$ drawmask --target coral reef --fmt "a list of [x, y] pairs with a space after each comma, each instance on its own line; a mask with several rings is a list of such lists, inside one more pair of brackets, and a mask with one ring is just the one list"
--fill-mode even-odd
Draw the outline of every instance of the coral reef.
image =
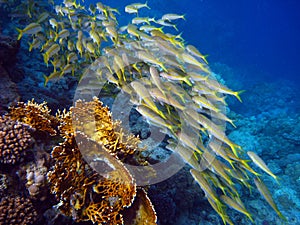
[[35, 103], [33, 99], [26, 104], [23, 102], [18, 102], [17, 106], [12, 106], [8, 115], [13, 119], [24, 123], [40, 131], [43, 131], [53, 136], [57, 134], [57, 128], [59, 124], [59, 120], [54, 116], [52, 116], [46, 102], [44, 102], [40, 104]]
[[23, 159], [26, 154], [26, 150], [32, 145], [33, 141], [30, 131], [33, 131], [29, 126], [24, 124], [20, 122], [17, 122], [8, 117], [2, 116], [0, 119], [0, 164], [8, 164], [12, 165], [17, 163], [23, 160]]
[[[52, 156], [55, 161], [55, 165], [52, 171], [48, 172], [48, 179], [51, 184], [51, 190], [61, 202], [59, 208], [65, 215], [72, 216], [74, 220], [78, 221], [91, 220], [92, 222], [103, 223], [110, 220], [112, 224], [123, 224], [123, 219], [120, 211], [130, 206], [135, 198], [136, 190], [134, 180], [129, 172], [118, 159], [128, 159], [136, 150], [139, 140], [135, 137], [130, 135], [128, 136], [123, 133], [120, 127], [120, 123], [112, 121], [111, 115], [107, 107], [103, 107], [102, 103], [96, 98], [91, 102], [77, 101], [74, 107], [68, 112], [59, 113], [58, 117], [63, 121], [59, 127], [61, 135], [65, 138], [65, 142], [53, 149]], [[86, 159], [91, 157], [93, 168], [100, 168], [104, 174], [99, 174], [90, 167], [83, 158], [82, 152]], [[82, 142], [80, 151], [75, 141], [75, 137]], [[91, 124], [91, 115], [96, 121], [95, 130]], [[76, 118], [82, 117], [83, 120], [71, 120], [71, 113]], [[108, 170], [103, 172], [103, 168]], [[102, 158], [106, 160], [99, 160]]]
[[[126, 217], [126, 224], [156, 224], [156, 215], [153, 207], [143, 188], [137, 192], [134, 178], [121, 161], [129, 161], [141, 166], [147, 163], [137, 152], [139, 139], [132, 135], [128, 135], [123, 132], [120, 122], [112, 120], [110, 111], [96, 98], [91, 102], [77, 101], [75, 105], [68, 111], [57, 112], [56, 116], [51, 115], [46, 103], [38, 104], [32, 100], [25, 103], [19, 102], [4, 118], [9, 118], [10, 123], [6, 122], [5, 127], [10, 124], [22, 124], [27, 127], [34, 127], [35, 132], [42, 132], [49, 134], [48, 138], [54, 137], [57, 142], [57, 136], [61, 136], [64, 141], [52, 149], [51, 156], [53, 165], [50, 171], [45, 163], [45, 156], [41, 153], [35, 152], [35, 162], [21, 166], [23, 172], [18, 172], [24, 181], [30, 197], [35, 200], [44, 201], [47, 197], [48, 186], [59, 202], [57, 206], [61, 213], [77, 222], [84, 221], [91, 221], [98, 224], [110, 222], [110, 224], [124, 224], [123, 213], [124, 208], [130, 217]], [[76, 123], [77, 120], [72, 120], [72, 116], [82, 116], [88, 120], [83, 123]], [[92, 132], [90, 122], [90, 115], [96, 119], [96, 130]], [[103, 172], [98, 174], [99, 168]]]
[[3, 198], [2, 197], [0, 204], [0, 224], [21, 225], [30, 225], [34, 224], [37, 219], [37, 211], [34, 207], [30, 199], [24, 197], [18, 196], [8, 196]]
[[[225, 223], [231, 224], [225, 208], [232, 205], [234, 199], [243, 212], [251, 220], [252, 218], [241, 202], [240, 193], [244, 194], [240, 187], [252, 189], [251, 178], [259, 176], [244, 157], [246, 149], [267, 155], [280, 154], [274, 149], [278, 146], [270, 137], [265, 138], [259, 133], [272, 134], [277, 131], [275, 136], [285, 140], [283, 148], [299, 146], [298, 130], [280, 129], [279, 123], [290, 126], [289, 121], [272, 121], [266, 118], [263, 112], [270, 109], [267, 98], [274, 102], [279, 96], [268, 96], [264, 99], [245, 99], [253, 103], [259, 101], [261, 107], [251, 104], [262, 116], [261, 124], [253, 124], [259, 117], [252, 117], [246, 121], [235, 123], [241, 130], [233, 132], [228, 137], [223, 125], [227, 122], [233, 124], [231, 119], [226, 117], [227, 108], [224, 94], [235, 95], [240, 101], [239, 92], [232, 91], [224, 86], [222, 78], [210, 72], [205, 57], [191, 46], [186, 46], [180, 35], [165, 34], [162, 30], [146, 31], [139, 25], [129, 24], [122, 32], [115, 17], [117, 10], [99, 3], [95, 6], [90, 4], [89, 10], [80, 11], [80, 5], [66, 1], [61, 5], [57, 5], [47, 12], [33, 1], [28, 0], [29, 5], [23, 4], [20, 8], [26, 7], [28, 14], [33, 13], [28, 21], [37, 22], [39, 29], [50, 31], [29, 33], [30, 37], [24, 35], [24, 40], [29, 40], [30, 50], [42, 48], [45, 64], [52, 63], [53, 73], [45, 78], [47, 82], [60, 80], [63, 85], [59, 90], [67, 90], [77, 77], [80, 79], [81, 93], [91, 93], [108, 78], [111, 85], [105, 92], [117, 95], [116, 89], [131, 95], [130, 103], [137, 105], [136, 109], [151, 123], [161, 128], [170, 138], [167, 148], [180, 154], [193, 169], [192, 174], [210, 201], [211, 205]], [[59, 202], [57, 206], [64, 215], [71, 217], [76, 221], [91, 221], [95, 223], [132, 224], [156, 224], [156, 217], [151, 203], [143, 189], [136, 189], [135, 176], [122, 164], [145, 165], [149, 164], [138, 150], [139, 139], [132, 135], [126, 134], [120, 122], [112, 120], [111, 114], [97, 98], [89, 102], [79, 101], [68, 111], [58, 112], [56, 116], [50, 115], [50, 111], [45, 102], [39, 105], [31, 101], [12, 107], [9, 115], [12, 119], [29, 125], [38, 131], [64, 141], [54, 148], [51, 154], [53, 166], [48, 174], [48, 184], [45, 180], [45, 171], [49, 169], [41, 164], [30, 162], [26, 169], [26, 178], [25, 185], [31, 198], [35, 199], [50, 186], [51, 191]], [[173, 199], [160, 195], [158, 199], [167, 199], [165, 204], [158, 204], [162, 212], [169, 206], [176, 205], [181, 208], [188, 208], [196, 195], [193, 188], [185, 202], [181, 201], [184, 192]], [[194, 131], [185, 137], [179, 119], [182, 114], [190, 127], [195, 127]], [[275, 164], [276, 158], [267, 164], [276, 175], [282, 172]], [[57, 106], [68, 101], [61, 95], [51, 103]], [[100, 48], [100, 42], [111, 43], [119, 48], [112, 52], [111, 46]], [[26, 88], [34, 86], [42, 80], [40, 76], [32, 82], [26, 83]], [[149, 134], [147, 129], [135, 130], [145, 139]], [[83, 83], [91, 75], [102, 81]], [[31, 28], [26, 26], [23, 30], [19, 30], [19, 39]], [[208, 169], [200, 173], [199, 166], [203, 160]], [[69, 13], [79, 11], [80, 23]], [[284, 195], [279, 194], [279, 199], [283, 206], [287, 207]], [[164, 20], [163, 26], [177, 26], [170, 20]], [[137, 58], [139, 63], [127, 63], [126, 58]], [[62, 75], [72, 75], [76, 78], [61, 79]], [[220, 195], [230, 196], [231, 200], [226, 202]], [[97, 174], [94, 169], [104, 168], [103, 173]], [[46, 89], [39, 88], [43, 96], [47, 96]], [[34, 62], [28, 59], [28, 68], [33, 67]], [[217, 144], [221, 149], [214, 150], [212, 143]], [[189, 181], [178, 179], [179, 183], [189, 184]], [[94, 60], [102, 54], [101, 49], [106, 54], [98, 60]], [[279, 103], [282, 107], [290, 96]], [[246, 220], [234, 216], [236, 222]], [[208, 219], [215, 218], [215, 214], [207, 215]], [[91, 66], [89, 71], [82, 71], [86, 66]], [[111, 72], [113, 76], [105, 77], [106, 72]], [[175, 143], [179, 143], [180, 148], [174, 148]], [[293, 164], [286, 168], [288, 174]], [[199, 133], [195, 139], [189, 137]], [[116, 173], [111, 167], [119, 168]], [[293, 178], [299, 176], [296, 170]], [[55, 90], [55, 86], [51, 85], [50, 90]], [[186, 152], [192, 157], [184, 157]], [[212, 158], [218, 159], [210, 164]], [[5, 100], [5, 105], [12, 100]], [[267, 146], [270, 151], [263, 151]], [[190, 186], [181, 185], [186, 189]], [[60, 57], [62, 53], [67, 57]], [[45, 74], [51, 73], [48, 69]], [[241, 145], [235, 144], [232, 139]]]

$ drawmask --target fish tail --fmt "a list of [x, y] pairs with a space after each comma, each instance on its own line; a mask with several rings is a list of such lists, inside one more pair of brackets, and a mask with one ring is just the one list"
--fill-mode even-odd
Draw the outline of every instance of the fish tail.
[[45, 88], [48, 82], [49, 82], [49, 78], [44, 74], [43, 76], [45, 80], [44, 82], [44, 86]]
[[238, 157], [238, 150], [241, 150], [241, 146], [240, 146], [236, 144], [232, 143], [231, 142], [230, 147], [235, 156]]
[[168, 71], [165, 66], [161, 63], [162, 64], [159, 64], [160, 68], [161, 66], [162, 68], [165, 72], [169, 72]]
[[245, 93], [245, 90], [241, 90], [241, 91], [234, 92], [234, 96], [241, 102], [242, 102], [242, 99], [240, 97], [240, 93], [241, 95], [244, 91]]
[[29, 42], [28, 41], [29, 48], [29, 52], [31, 52], [33, 47], [33, 45]]
[[185, 83], [186, 83], [190, 86], [192, 86], [192, 84], [188, 77], [184, 77], [184, 79]]
[[151, 8], [148, 6], [148, 1], [145, 2], [145, 7], [149, 9]]
[[178, 29], [176, 25], [174, 23], [173, 27], [177, 32], [178, 30]]
[[281, 219], [285, 221], [288, 221], [286, 217], [277, 209], [276, 212]]
[[237, 127], [234, 123], [233, 120], [229, 119], [227, 120], [234, 128], [238, 128]]
[[23, 35], [23, 31], [21, 29], [17, 28], [15, 29], [17, 30], [19, 34], [17, 40], [20, 40]]
[[254, 223], [254, 221], [250, 213], [249, 214], [248, 212], [244, 214], [249, 218], [252, 223]]
[[202, 58], [208, 66], [208, 64], [209, 64], [206, 58], [209, 56], [208, 53], [206, 56], [205, 54]]
[[47, 66], [48, 66], [48, 54], [46, 53], [44, 53], [43, 56], [44, 61]]

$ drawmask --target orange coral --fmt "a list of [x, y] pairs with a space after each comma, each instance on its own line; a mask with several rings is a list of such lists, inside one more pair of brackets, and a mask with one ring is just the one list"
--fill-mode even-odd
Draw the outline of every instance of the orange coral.
[[31, 100], [26, 103], [22, 102], [18, 102], [17, 107], [14, 107], [10, 108], [10, 111], [8, 115], [14, 120], [16, 120], [25, 123], [38, 130], [47, 132], [48, 133], [52, 136], [56, 135], [57, 133], [57, 127], [59, 124], [59, 120], [55, 117], [51, 115], [50, 114], [50, 110], [47, 106], [47, 105], [46, 101], [40, 104], [35, 103], [34, 100]]
[[123, 158], [134, 153], [138, 147], [139, 139], [133, 135], [126, 135], [122, 129], [120, 121], [113, 121], [111, 114], [108, 107], [104, 107], [102, 103], [98, 98], [94, 97], [92, 102], [85, 102], [80, 100], [76, 102], [75, 106], [70, 109], [72, 116], [73, 126], [74, 130], [79, 130], [91, 138], [99, 143], [103, 144], [109, 152], [113, 154], [117, 154]]
[[[51, 191], [56, 197], [59, 202], [58, 206], [62, 213], [73, 218], [76, 221], [89, 221], [100, 224], [124, 224], [123, 219], [123, 213], [124, 209], [130, 210], [130, 207], [136, 198], [136, 185], [134, 179], [123, 163], [129, 159], [137, 165], [148, 163], [137, 155], [139, 139], [132, 135], [128, 135], [123, 132], [120, 121], [113, 121], [108, 108], [103, 106], [102, 102], [95, 98], [91, 102], [77, 101], [74, 107], [71, 107], [70, 111], [57, 112], [56, 116], [50, 115], [50, 111], [45, 103], [37, 104], [32, 100], [27, 103], [18, 103], [17, 107], [12, 108], [9, 114], [13, 119], [23, 122], [33, 127], [37, 130], [46, 132], [53, 136], [58, 134], [64, 138], [64, 142], [53, 148], [51, 155], [54, 161], [54, 165], [51, 171], [47, 175]], [[146, 222], [142, 224], [153, 224], [153, 215], [155, 215], [150, 200], [145, 201], [145, 193], [138, 196], [143, 200], [137, 202], [144, 202], [145, 206], [142, 214], [147, 217], [147, 213], [150, 205], [152, 210], [149, 216], [151, 223]], [[141, 215], [140, 213], [134, 215], [137, 217]], [[136, 211], [136, 207], [131, 209]]]
[[[48, 173], [48, 179], [52, 185], [51, 190], [61, 202], [59, 209], [66, 215], [71, 216], [77, 221], [84, 221], [89, 220], [95, 223], [123, 224], [123, 217], [121, 212], [125, 208], [130, 207], [136, 195], [136, 186], [133, 178], [120, 159], [124, 160], [135, 153], [138, 148], [139, 139], [133, 136], [124, 133], [118, 121], [113, 121], [108, 108], [103, 106], [99, 99], [95, 98], [91, 102], [77, 101], [74, 107], [71, 108], [69, 112], [64, 111], [57, 114], [57, 118], [61, 121], [59, 128], [60, 135], [65, 138], [65, 142], [53, 149], [52, 156], [55, 161], [55, 165], [52, 171]], [[101, 171], [101, 174], [96, 173], [95, 171]]]

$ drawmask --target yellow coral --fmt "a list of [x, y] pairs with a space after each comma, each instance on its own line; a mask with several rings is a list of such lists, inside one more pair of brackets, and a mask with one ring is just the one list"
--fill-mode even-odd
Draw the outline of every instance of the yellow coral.
[[15, 120], [25, 123], [38, 130], [47, 132], [48, 133], [52, 136], [56, 135], [57, 133], [57, 127], [59, 124], [59, 120], [55, 117], [51, 115], [50, 114], [50, 110], [48, 107], [46, 102], [44, 102], [40, 104], [35, 103], [33, 99], [32, 100], [27, 102], [26, 104], [23, 102], [18, 102], [17, 106], [15, 107], [11, 107], [8, 116]]

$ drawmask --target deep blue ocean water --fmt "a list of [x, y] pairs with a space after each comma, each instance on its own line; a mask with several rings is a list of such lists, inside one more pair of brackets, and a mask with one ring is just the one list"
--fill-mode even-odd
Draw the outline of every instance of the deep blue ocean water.
[[[247, 77], [256, 80], [279, 80], [283, 78], [300, 83], [299, 65], [300, 57], [300, 1], [296, 0], [229, 0], [183, 0], [169, 0], [163, 1], [153, 0], [149, 0], [148, 3], [152, 10], [143, 9], [140, 14], [158, 17], [165, 13], [171, 13], [186, 14], [186, 21], [178, 21], [178, 28], [187, 42], [198, 47], [201, 52], [209, 55], [208, 59], [210, 63], [216, 62], [220, 62], [228, 65], [236, 70], [243, 71], [242, 77]], [[124, 6], [130, 3], [139, 1], [133, 0], [129, 1], [122, 0], [116, 1], [108, 0], [103, 3], [116, 7], [122, 11], [121, 21], [125, 21], [128, 19], [124, 15]], [[84, 1], [88, 4], [94, 1]]]

